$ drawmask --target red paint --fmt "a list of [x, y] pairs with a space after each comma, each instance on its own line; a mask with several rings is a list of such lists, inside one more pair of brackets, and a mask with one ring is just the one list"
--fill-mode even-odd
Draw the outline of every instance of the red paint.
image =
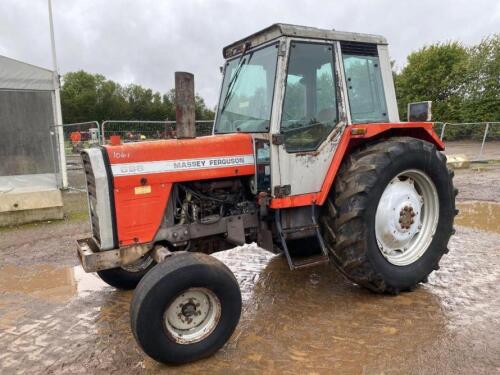
[[[114, 192], [117, 228], [119, 245], [123, 246], [138, 243], [146, 243], [152, 241], [160, 225], [170, 194], [174, 182], [190, 181], [248, 175], [253, 175], [256, 169], [253, 165], [175, 172], [119, 176], [114, 177]], [[111, 165], [167, 160], [204, 158], [222, 156], [232, 156], [253, 154], [253, 148], [252, 137], [248, 134], [231, 134], [187, 139], [178, 139], [123, 144], [115, 146], [105, 146]], [[135, 188], [143, 185], [151, 187], [151, 192], [144, 194], [135, 194]], [[146, 179], [145, 183], [140, 180]]]

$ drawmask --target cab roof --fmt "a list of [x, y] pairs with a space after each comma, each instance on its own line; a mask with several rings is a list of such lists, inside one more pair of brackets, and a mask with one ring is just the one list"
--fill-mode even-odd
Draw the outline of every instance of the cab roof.
[[223, 57], [227, 58], [241, 53], [245, 44], [249, 44], [248, 48], [257, 46], [266, 42], [283, 36], [305, 38], [310, 39], [331, 40], [377, 44], [387, 44], [387, 40], [383, 36], [377, 35], [357, 33], [323, 29], [312, 27], [288, 24], [281, 23], [277, 23], [268, 27], [235, 42], [223, 48]]

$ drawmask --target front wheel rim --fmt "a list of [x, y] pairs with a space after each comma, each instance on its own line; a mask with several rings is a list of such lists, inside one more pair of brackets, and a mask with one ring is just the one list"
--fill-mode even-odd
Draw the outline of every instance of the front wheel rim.
[[201, 341], [210, 335], [215, 329], [219, 322], [221, 314], [221, 304], [219, 298], [210, 290], [206, 288], [189, 288], [177, 296], [164, 312], [164, 326], [169, 336], [176, 342], [180, 344], [191, 344]]
[[419, 260], [429, 247], [436, 231], [439, 217], [439, 201], [436, 187], [428, 175], [419, 170], [413, 169], [401, 172], [389, 182], [381, 196], [377, 209], [375, 219], [375, 231], [378, 248], [387, 261], [396, 266], [407, 266]]

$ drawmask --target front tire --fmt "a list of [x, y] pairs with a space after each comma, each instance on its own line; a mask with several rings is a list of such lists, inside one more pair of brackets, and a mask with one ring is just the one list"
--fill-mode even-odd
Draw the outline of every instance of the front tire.
[[347, 158], [342, 166], [323, 213], [322, 222], [325, 242], [333, 254], [334, 262], [345, 276], [356, 283], [376, 292], [396, 294], [401, 291], [412, 290], [419, 282], [426, 281], [429, 274], [439, 268], [439, 262], [443, 254], [447, 253], [447, 244], [453, 232], [453, 221], [456, 214], [455, 203], [456, 191], [453, 187], [452, 176], [446, 165], [446, 157], [428, 142], [408, 137], [400, 137], [377, 143], [355, 152]]
[[99, 271], [97, 273], [100, 278], [109, 285], [122, 290], [128, 290], [135, 289], [137, 285], [147, 272], [156, 264], [150, 255], [146, 255], [141, 258], [132, 264], [127, 266]]
[[211, 256], [200, 253], [186, 253], [173, 254], [156, 266], [142, 279], [134, 293], [130, 311], [132, 331], [137, 342], [145, 353], [157, 361], [165, 363], [181, 364], [197, 360], [211, 355], [221, 348], [231, 336], [239, 321], [242, 303], [239, 286], [232, 272], [222, 263]]

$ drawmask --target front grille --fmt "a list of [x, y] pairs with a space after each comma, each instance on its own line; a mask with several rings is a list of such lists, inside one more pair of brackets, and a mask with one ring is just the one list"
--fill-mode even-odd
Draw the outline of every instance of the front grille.
[[98, 216], [96, 212], [97, 204], [97, 199], [95, 178], [89, 156], [86, 152], [82, 152], [81, 154], [83, 165], [83, 169], [85, 173], [87, 185], [88, 198], [90, 218], [93, 236], [100, 244], [101, 241], [100, 235], [99, 220]]

